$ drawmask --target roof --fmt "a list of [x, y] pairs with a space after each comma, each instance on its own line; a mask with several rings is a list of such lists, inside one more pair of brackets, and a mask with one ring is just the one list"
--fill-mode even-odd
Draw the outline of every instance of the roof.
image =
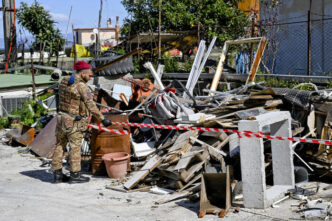
[[[32, 87], [32, 75], [30, 74], [0, 74], [0, 89], [8, 88], [21, 87]], [[49, 85], [54, 84], [57, 82], [49, 80], [51, 79], [50, 75], [35, 75], [35, 82], [36, 86], [45, 85]]]
[[[128, 42], [133, 43], [149, 43], [154, 41], [158, 41], [158, 33], [140, 33], [129, 40]], [[162, 33], [160, 34], [161, 38], [161, 41], [169, 41], [176, 40], [181, 36], [184, 34], [168, 33]]]
[[[92, 30], [96, 28], [94, 28], [77, 28], [72, 30], [77, 31], [94, 31]], [[117, 29], [115, 28], [99, 28], [99, 30], [104, 31], [114, 31]]]

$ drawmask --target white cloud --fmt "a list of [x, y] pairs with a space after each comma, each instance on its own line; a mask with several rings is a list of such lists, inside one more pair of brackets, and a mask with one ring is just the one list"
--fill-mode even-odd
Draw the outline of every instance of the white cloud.
[[43, 6], [45, 10], [49, 11], [51, 8], [49, 5], [43, 4], [41, 5]]
[[59, 22], [63, 21], [67, 21], [68, 20], [68, 16], [64, 14], [60, 13], [50, 13], [53, 18], [57, 21], [61, 21]]

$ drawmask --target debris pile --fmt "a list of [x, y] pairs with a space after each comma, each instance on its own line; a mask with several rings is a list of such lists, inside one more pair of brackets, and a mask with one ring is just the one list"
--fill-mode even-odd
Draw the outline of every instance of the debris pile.
[[[303, 212], [305, 218], [331, 215], [331, 203], [323, 200], [309, 200], [304, 197], [307, 193], [305, 189], [294, 188], [294, 182], [305, 182], [309, 180], [331, 181], [332, 173], [332, 152], [330, 148], [332, 133], [332, 90], [322, 90], [311, 84], [313, 90], [309, 91], [297, 89], [275, 88], [266, 87], [264, 82], [254, 83], [254, 76], [250, 75], [246, 84], [224, 92], [206, 89], [200, 90], [195, 86], [215, 41], [215, 37], [204, 56], [205, 42], [201, 42], [191, 71], [186, 86], [176, 80], [166, 86], [162, 83], [163, 66], [159, 65], [156, 71], [151, 63], [146, 63], [145, 67], [150, 71], [155, 81], [145, 79], [121, 78], [124, 83], [130, 82], [131, 87], [116, 83], [110, 88], [94, 87], [95, 100], [106, 117], [112, 120], [113, 125], [105, 129], [92, 119], [86, 141], [82, 147], [82, 154], [91, 160], [91, 170], [93, 174], [106, 174], [101, 155], [112, 152], [125, 152], [131, 155], [128, 165], [129, 176], [123, 179], [123, 189], [118, 186], [121, 181], [115, 182], [117, 186], [111, 185], [106, 188], [124, 191], [147, 190], [159, 194], [168, 194], [175, 191], [184, 193], [183, 197], [195, 196], [200, 191], [200, 208], [199, 217], [203, 217], [206, 213], [218, 213], [221, 218], [230, 210], [232, 200], [243, 199], [246, 206], [246, 195], [239, 191], [245, 174], [241, 174], [241, 167], [248, 167], [252, 165], [241, 165], [241, 148], [247, 148], [248, 144], [241, 142], [242, 138], [250, 138], [254, 144], [257, 141], [261, 142], [263, 157], [261, 161], [263, 167], [261, 176], [264, 184], [269, 187], [280, 185], [275, 179], [275, 160], [272, 156], [274, 151], [274, 140], [286, 142], [291, 145], [291, 161], [295, 166], [291, 184], [286, 196], [280, 199], [297, 198], [301, 201], [299, 212]], [[22, 127], [8, 133], [9, 139], [28, 146], [36, 155], [49, 159], [55, 146], [55, 118], [53, 118], [31, 143], [30, 129], [24, 133]], [[278, 119], [273, 119], [271, 125], [267, 124], [258, 130], [248, 131], [241, 131], [239, 125], [245, 121], [259, 121], [263, 115], [283, 119], [279, 125]], [[277, 136], [273, 131], [287, 130], [281, 125], [286, 121], [281, 116], [290, 116], [289, 123], [290, 135]], [[277, 202], [273, 201], [263, 205], [276, 206]], [[157, 204], [170, 202], [166, 201]]]

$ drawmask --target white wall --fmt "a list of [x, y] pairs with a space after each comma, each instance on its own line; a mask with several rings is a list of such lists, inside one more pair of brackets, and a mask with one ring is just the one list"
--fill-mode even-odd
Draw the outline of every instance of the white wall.
[[[87, 30], [79, 30], [78, 33], [78, 42], [76, 43], [86, 46], [93, 44], [97, 40], [94, 38], [96, 38], [95, 34], [91, 31]], [[114, 44], [114, 45], [116, 44], [115, 37], [115, 31], [113, 30], [100, 30], [100, 38], [101, 44], [103, 44], [107, 41]]]

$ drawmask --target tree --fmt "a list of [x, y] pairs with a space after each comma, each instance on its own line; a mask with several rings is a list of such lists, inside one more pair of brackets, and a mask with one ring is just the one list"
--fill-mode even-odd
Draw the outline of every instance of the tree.
[[[162, 0], [162, 32], [197, 30], [198, 24], [200, 24], [199, 33], [202, 39], [210, 39], [214, 36], [217, 36], [219, 40], [218, 43], [221, 44], [226, 40], [238, 38], [244, 34], [244, 27], [248, 24], [248, 20], [245, 14], [236, 7], [237, 0], [199, 0], [195, 1], [187, 0]], [[122, 2], [129, 15], [124, 21], [124, 26], [121, 33], [126, 37], [129, 37], [142, 32], [156, 32], [158, 25], [158, 0], [122, 0]]]
[[33, 44], [35, 49], [39, 48], [40, 44], [45, 45], [45, 49], [49, 51], [53, 54], [62, 49], [62, 45], [64, 44], [64, 40], [61, 36], [60, 30], [54, 27], [55, 22], [52, 18], [49, 12], [42, 7], [36, 0], [30, 7], [25, 3], [21, 1], [20, 9], [17, 13], [18, 23], [26, 29], [34, 36], [35, 40]]

